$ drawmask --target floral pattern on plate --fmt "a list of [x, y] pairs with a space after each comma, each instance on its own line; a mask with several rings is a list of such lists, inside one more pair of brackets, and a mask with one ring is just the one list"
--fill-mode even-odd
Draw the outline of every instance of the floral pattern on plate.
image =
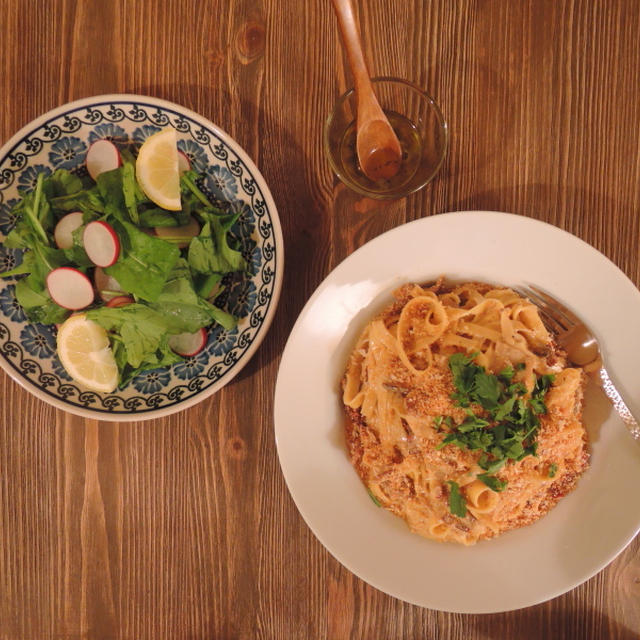
[[[238, 317], [238, 325], [230, 331], [218, 326], [210, 326], [207, 345], [203, 351], [169, 367], [145, 372], [111, 394], [99, 394], [82, 388], [69, 378], [56, 356], [56, 327], [28, 322], [15, 296], [15, 278], [0, 279], [0, 365], [35, 394], [58, 407], [81, 415], [110, 420], [144, 419], [166, 414], [188, 407], [219, 389], [235, 375], [251, 356], [264, 336], [275, 310], [282, 280], [282, 237], [276, 210], [262, 176], [241, 149], [223, 132], [202, 117], [174, 104], [150, 97], [118, 95], [84, 99], [49, 112], [18, 133], [0, 151], [0, 243], [15, 225], [12, 209], [24, 193], [33, 190], [39, 172], [48, 175], [60, 167], [85, 175], [84, 157], [90, 145], [99, 139], [108, 139], [119, 145], [132, 142], [138, 145], [151, 135], [168, 126], [176, 128], [179, 149], [187, 156], [193, 169], [204, 174], [202, 187], [218, 206], [240, 214], [231, 232], [232, 238], [247, 260], [247, 272], [224, 278], [225, 291], [215, 302]], [[0, 245], [0, 268], [4, 271], [21, 263], [23, 253]]]

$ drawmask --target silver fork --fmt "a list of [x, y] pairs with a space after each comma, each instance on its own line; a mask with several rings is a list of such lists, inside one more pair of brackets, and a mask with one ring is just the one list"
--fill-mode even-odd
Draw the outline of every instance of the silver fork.
[[600, 348], [597, 339], [584, 323], [569, 309], [546, 292], [535, 286], [530, 285], [512, 288], [516, 293], [528, 299], [538, 307], [542, 319], [548, 329], [552, 331], [559, 345], [566, 351], [568, 359], [572, 364], [584, 367], [586, 371], [594, 372], [600, 379], [602, 388], [633, 437], [640, 442], [640, 427], [609, 375], [604, 365]]

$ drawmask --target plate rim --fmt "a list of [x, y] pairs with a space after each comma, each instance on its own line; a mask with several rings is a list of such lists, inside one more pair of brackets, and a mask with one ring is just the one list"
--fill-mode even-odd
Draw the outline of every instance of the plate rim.
[[[290, 495], [300, 515], [317, 540], [338, 562], [361, 580], [388, 595], [413, 605], [440, 611], [472, 615], [514, 611], [546, 602], [576, 588], [599, 573], [624, 551], [640, 532], [640, 516], [637, 520], [634, 531], [630, 531], [621, 544], [612, 549], [601, 562], [586, 572], [581, 578], [552, 591], [542, 593], [540, 596], [517, 605], [506, 607], [495, 606], [483, 607], [434, 607], [404, 594], [400, 594], [380, 583], [363, 576], [360, 568], [353, 567], [354, 563], [346, 560], [334, 547], [327, 544], [322, 535], [309, 523], [310, 517], [305, 506], [299, 504], [299, 500], [291, 484], [291, 478], [287, 471], [279, 436], [278, 417], [281, 401], [281, 377], [290, 346], [294, 344], [307, 316], [331, 279], [338, 270], [347, 269], [350, 264], [358, 259], [358, 254], [370, 245], [395, 234], [406, 233], [406, 228], [416, 225], [428, 224], [430, 220], [437, 218], [460, 218], [464, 216], [477, 216], [510, 219], [523, 224], [546, 228], [547, 232], [558, 234], [571, 242], [575, 242], [592, 257], [609, 265], [625, 283], [635, 291], [636, 297], [640, 297], [640, 291], [627, 275], [609, 258], [590, 244], [577, 236], [548, 222], [525, 215], [499, 211], [485, 210], [458, 210], [423, 217], [394, 227], [371, 239], [359, 247], [331, 269], [318, 285], [300, 312], [293, 326], [284, 348], [276, 381], [274, 396], [274, 430], [280, 468]], [[381, 284], [378, 293], [382, 291]]]

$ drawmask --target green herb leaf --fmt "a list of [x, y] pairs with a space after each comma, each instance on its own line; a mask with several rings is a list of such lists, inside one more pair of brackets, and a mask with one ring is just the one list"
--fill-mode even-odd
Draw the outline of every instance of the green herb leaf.
[[503, 370], [497, 375], [503, 382], [510, 383], [515, 374], [514, 368], [510, 366], [503, 368]]
[[488, 374], [483, 371], [478, 371], [475, 375], [473, 386], [473, 392], [472, 397], [484, 408], [490, 410], [496, 408], [501, 391], [498, 378], [494, 375]]
[[378, 499], [376, 497], [371, 490], [367, 487], [367, 492], [369, 496], [373, 502], [377, 507], [381, 507], [382, 506]]
[[501, 492], [506, 488], [507, 484], [506, 482], [501, 480], [495, 476], [487, 473], [479, 474], [476, 476], [487, 486], [491, 489], [496, 492]]
[[[497, 375], [490, 374], [482, 367], [473, 362], [474, 355], [456, 353], [449, 357], [449, 365], [456, 391], [452, 397], [457, 406], [465, 408], [466, 416], [457, 426], [448, 421], [449, 431], [437, 447], [441, 449], [450, 444], [465, 449], [483, 452], [478, 463], [485, 471], [483, 477], [489, 478], [509, 460], [517, 461], [529, 455], [537, 455], [536, 437], [540, 424], [537, 416], [547, 412], [544, 398], [553, 381], [553, 375], [543, 375], [536, 379], [533, 392], [529, 398], [522, 382], [514, 380], [518, 372], [524, 368], [520, 364], [505, 368]], [[493, 486], [499, 486], [495, 480], [489, 480]]]
[[448, 501], [450, 513], [459, 517], [465, 517], [467, 513], [466, 502], [459, 489], [459, 485], [454, 481], [446, 481], [450, 488]]

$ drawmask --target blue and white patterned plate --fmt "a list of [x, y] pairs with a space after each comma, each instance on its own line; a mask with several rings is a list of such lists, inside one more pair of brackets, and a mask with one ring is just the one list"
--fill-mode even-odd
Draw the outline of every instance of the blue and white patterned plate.
[[284, 263], [282, 233], [275, 205], [263, 177], [245, 152], [223, 131], [206, 119], [187, 109], [160, 99], [134, 95], [105, 95], [76, 101], [50, 111], [22, 129], [0, 149], [0, 272], [12, 268], [23, 260], [21, 251], [5, 248], [2, 242], [15, 223], [10, 212], [22, 192], [33, 189], [39, 172], [49, 174], [59, 168], [83, 173], [86, 150], [94, 140], [106, 138], [117, 144], [142, 143], [149, 135], [169, 126], [176, 128], [179, 149], [187, 155], [194, 169], [205, 174], [205, 185], [211, 197], [240, 214], [232, 232], [241, 244], [243, 254], [249, 265], [248, 273], [230, 277], [220, 305], [241, 319], [235, 329], [226, 332], [220, 325], [210, 330], [206, 348], [198, 354], [170, 367], [148, 371], [133, 379], [126, 387], [111, 394], [100, 394], [80, 388], [65, 372], [56, 355], [56, 330], [54, 326], [29, 323], [15, 297], [13, 279], [0, 279], [0, 364], [15, 380], [44, 401], [72, 413], [103, 420], [142, 420], [167, 415], [193, 405], [217, 391], [231, 380], [249, 360], [266, 334], [276, 309], [281, 287]]

